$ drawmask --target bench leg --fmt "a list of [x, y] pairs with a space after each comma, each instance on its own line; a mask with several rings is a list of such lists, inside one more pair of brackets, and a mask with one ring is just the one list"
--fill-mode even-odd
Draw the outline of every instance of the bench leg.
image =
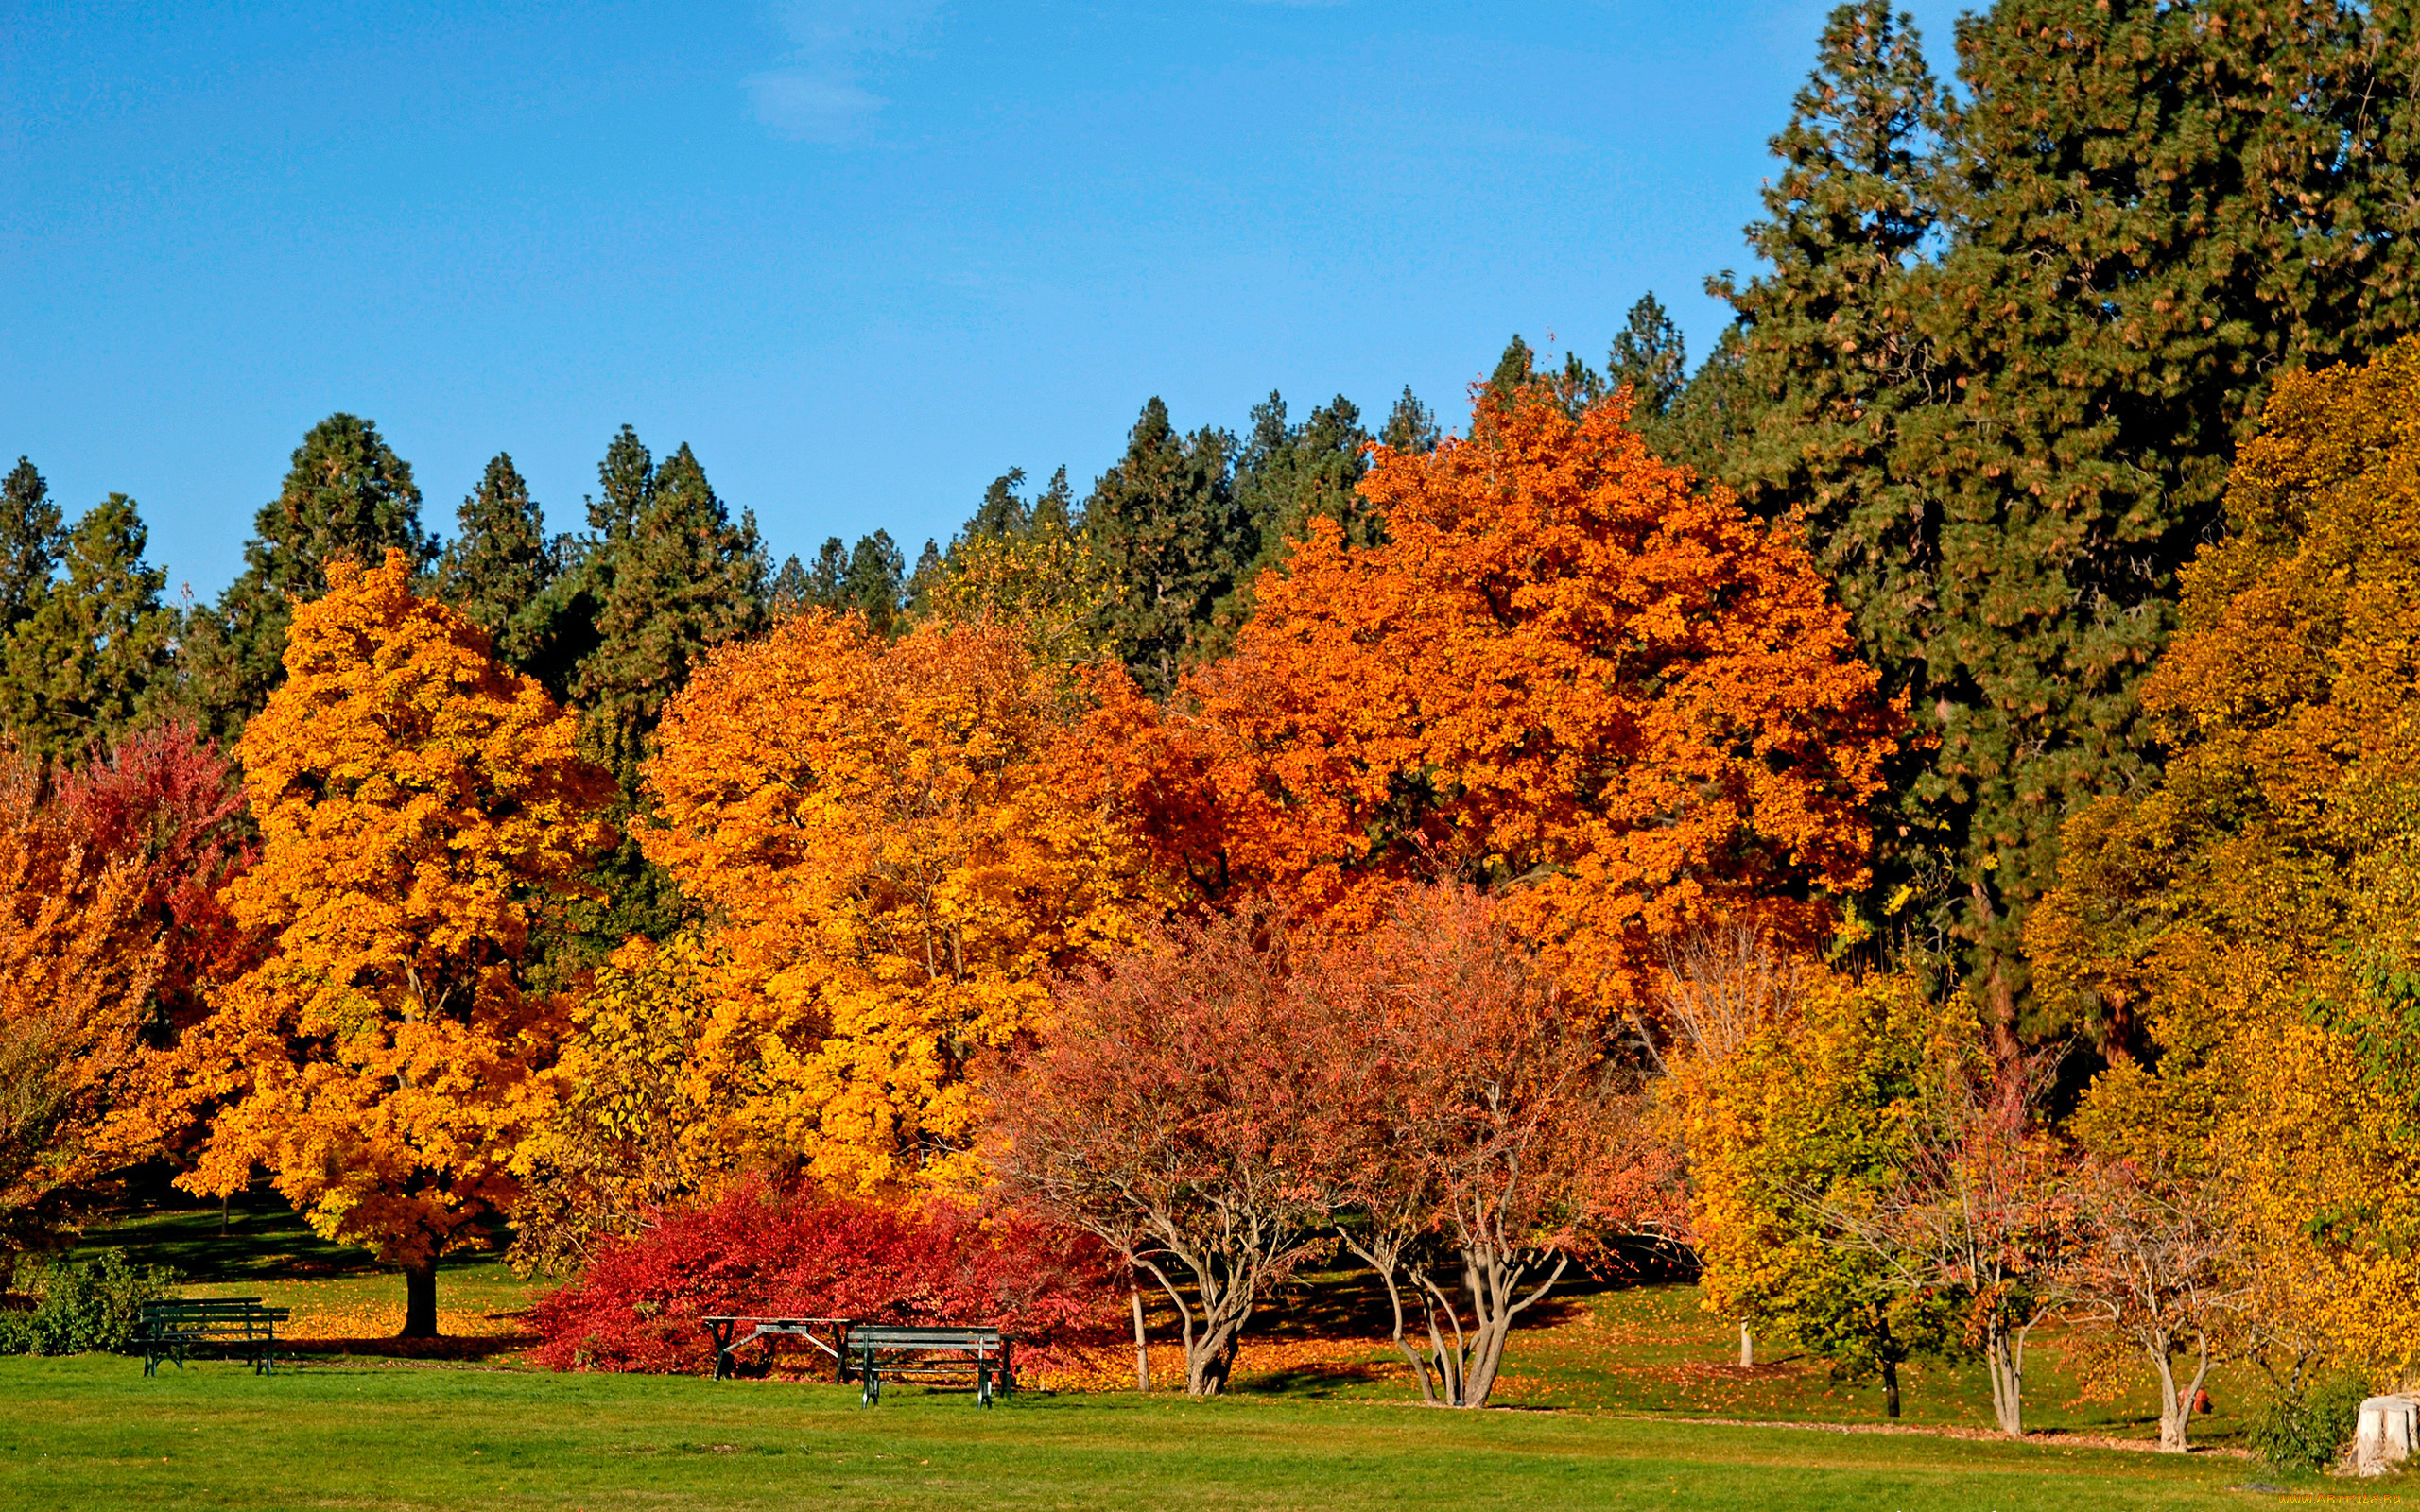
[[864, 1406], [871, 1407], [878, 1404], [880, 1393], [880, 1379], [874, 1361], [873, 1351], [870, 1349], [864, 1351], [860, 1373], [862, 1381], [861, 1401]]
[[977, 1404], [986, 1409], [991, 1407], [993, 1400], [992, 1374], [989, 1366], [979, 1361], [977, 1366]]

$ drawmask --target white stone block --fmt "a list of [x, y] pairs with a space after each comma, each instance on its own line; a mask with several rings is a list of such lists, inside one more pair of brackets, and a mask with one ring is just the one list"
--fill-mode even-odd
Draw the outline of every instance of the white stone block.
[[2420, 1399], [2399, 1394], [2364, 1399], [2360, 1407], [2353, 1461], [2356, 1472], [2366, 1477], [2382, 1474], [2408, 1462], [2420, 1446]]

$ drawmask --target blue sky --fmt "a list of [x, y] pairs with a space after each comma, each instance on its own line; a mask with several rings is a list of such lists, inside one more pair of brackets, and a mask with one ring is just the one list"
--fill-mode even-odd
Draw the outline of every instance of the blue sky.
[[[1180, 423], [1235, 426], [1273, 387], [1302, 414], [1338, 391], [1380, 415], [1407, 382], [1452, 426], [1510, 333], [1599, 359], [1633, 300], [1655, 289], [1701, 354], [1723, 320], [1702, 278], [1746, 262], [1740, 237], [1825, 5], [1569, 0], [1563, 4], [977, 3], [137, 6], [0, 2], [0, 462], [29, 454], [72, 515], [114, 489], [138, 499], [173, 582], [211, 595], [240, 569], [241, 543], [306, 426], [337, 408], [371, 415], [416, 471], [431, 527], [450, 533], [455, 507], [494, 451], [511, 452], [558, 528], [577, 527], [606, 439], [627, 420], [660, 455], [687, 439], [732, 507], [753, 507], [775, 557], [884, 524], [912, 552], [962, 521], [991, 476], [1067, 464], [1080, 490], [1115, 456], [1143, 400], [1163, 394]], [[1914, 4], [1931, 55], [1946, 65], [1954, 5]]]

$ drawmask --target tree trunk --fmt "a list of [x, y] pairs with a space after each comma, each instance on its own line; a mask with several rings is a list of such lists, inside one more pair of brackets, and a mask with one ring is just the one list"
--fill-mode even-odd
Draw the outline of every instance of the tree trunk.
[[[1993, 949], [1988, 969], [1982, 974], [1980, 995], [1997, 1065], [2003, 1068], [2014, 1064], [2023, 1053], [2017, 1035], [2014, 988], [1999, 951]], [[1989, 887], [1979, 879], [1970, 880], [1970, 893], [1978, 921], [1976, 936], [1979, 943], [1987, 943], [1991, 926], [1997, 917]]]
[[2001, 1432], [2014, 1438], [2024, 1438], [2022, 1398], [2022, 1337], [2014, 1338], [2003, 1332], [1993, 1331], [1986, 1333], [1984, 1349], [1985, 1361], [1991, 1383], [1996, 1422]]
[[1496, 1378], [1512, 1324], [1517, 1314], [1543, 1297], [1568, 1265], [1568, 1254], [1554, 1253], [1552, 1269], [1527, 1294], [1520, 1291], [1536, 1264], [1546, 1258], [1534, 1252], [1518, 1252], [1507, 1257], [1490, 1249], [1464, 1251], [1464, 1279], [1472, 1299], [1475, 1324], [1468, 1366], [1453, 1405], [1467, 1408], [1484, 1407]]
[[2179, 1387], [2166, 1349], [2148, 1349], [2160, 1379], [2163, 1400], [2159, 1446], [2163, 1452], [2189, 1453], [2189, 1420], [2210, 1368], [2208, 1344], [2205, 1336], [2201, 1340], [2196, 1367], [2188, 1383]]
[[1135, 1349], [1137, 1389], [1148, 1393], [1151, 1388], [1151, 1383], [1144, 1305], [1138, 1286], [1130, 1286]]
[[1885, 1415], [1888, 1419], [1896, 1420], [1901, 1417], [1901, 1396], [1897, 1362], [1893, 1360], [1884, 1360], [1881, 1366], [1881, 1376], [1884, 1391]]
[[1753, 1368], [1755, 1363], [1754, 1338], [1749, 1323], [1742, 1321], [1739, 1326], [1738, 1366], [1744, 1369]]
[[1205, 1326], [1199, 1336], [1187, 1346], [1187, 1394], [1198, 1399], [1220, 1395], [1229, 1380], [1239, 1347], [1240, 1319]]
[[2147, 1347], [2146, 1353], [2150, 1357], [2159, 1383], [2159, 1393], [2162, 1403], [2159, 1435], [2159, 1449], [2165, 1452], [2184, 1452], [2186, 1449], [2186, 1434], [2178, 1400], [2178, 1393], [2171, 1363], [2164, 1349]]
[[405, 1322], [399, 1337], [410, 1339], [438, 1337], [436, 1297], [436, 1262], [432, 1259], [404, 1267], [406, 1291], [406, 1306]]

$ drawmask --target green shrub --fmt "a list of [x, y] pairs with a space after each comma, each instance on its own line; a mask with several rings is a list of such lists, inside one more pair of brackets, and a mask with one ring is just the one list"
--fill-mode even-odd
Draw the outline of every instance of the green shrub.
[[0, 1313], [0, 1354], [67, 1354], [90, 1351], [122, 1352], [132, 1347], [142, 1303], [162, 1298], [176, 1277], [166, 1267], [131, 1265], [117, 1249], [103, 1249], [89, 1263], [57, 1262], [26, 1278], [41, 1299], [33, 1311]]
[[2325, 1469], [2353, 1438], [2360, 1401], [2369, 1394], [2366, 1383], [2358, 1377], [2339, 1373], [2304, 1383], [2299, 1390], [2279, 1390], [2259, 1406], [2249, 1428], [2252, 1443], [2268, 1461], [2282, 1468]]

